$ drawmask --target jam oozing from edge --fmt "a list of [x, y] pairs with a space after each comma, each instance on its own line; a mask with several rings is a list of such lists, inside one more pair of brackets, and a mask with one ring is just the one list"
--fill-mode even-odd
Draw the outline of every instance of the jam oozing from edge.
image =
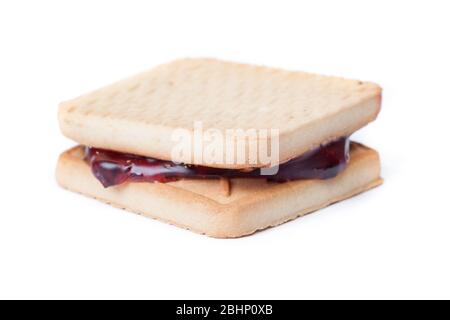
[[349, 157], [349, 137], [343, 137], [319, 147], [280, 165], [278, 172], [274, 175], [261, 175], [260, 168], [249, 171], [215, 168], [203, 166], [177, 164], [170, 161], [161, 160], [101, 149], [85, 147], [85, 160], [91, 167], [93, 174], [102, 184], [106, 188], [128, 182], [159, 182], [163, 183], [187, 178], [194, 179], [217, 178], [221, 177], [234, 178], [262, 178], [270, 181], [281, 182], [304, 179], [326, 179], [333, 178], [346, 168]]

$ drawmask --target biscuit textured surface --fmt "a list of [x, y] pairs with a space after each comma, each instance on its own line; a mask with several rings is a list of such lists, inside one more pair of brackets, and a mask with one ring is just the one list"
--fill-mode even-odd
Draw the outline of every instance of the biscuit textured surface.
[[62, 154], [57, 165], [57, 179], [60, 185], [68, 189], [100, 200], [118, 207], [214, 237], [223, 238], [241, 237], [269, 227], [278, 225], [374, 187], [381, 183], [379, 157], [377, 152], [357, 143], [352, 143], [348, 168], [336, 177], [328, 180], [303, 180], [284, 183], [271, 183], [258, 179], [233, 179], [231, 192], [228, 196], [223, 193], [223, 186], [219, 180], [182, 180], [165, 184], [159, 183], [131, 183], [105, 189], [93, 175], [83, 157], [83, 147], [76, 147]]
[[[372, 83], [257, 66], [226, 62], [210, 59], [183, 59], [159, 66], [146, 72], [61, 104], [59, 110], [60, 127], [65, 135], [81, 144], [167, 160], [173, 160], [171, 152], [177, 143], [171, 139], [175, 129], [185, 129], [192, 133], [195, 121], [201, 121], [204, 129], [214, 128], [224, 133], [230, 129], [278, 129], [280, 134], [280, 162], [287, 161], [327, 141], [350, 134], [375, 119], [380, 109], [381, 95], [380, 87]], [[265, 165], [259, 162], [250, 164], [250, 160], [245, 158], [245, 163], [208, 165], [226, 168], [258, 167]], [[185, 163], [203, 165], [202, 161], [194, 158]], [[231, 151], [225, 148], [224, 155]]]

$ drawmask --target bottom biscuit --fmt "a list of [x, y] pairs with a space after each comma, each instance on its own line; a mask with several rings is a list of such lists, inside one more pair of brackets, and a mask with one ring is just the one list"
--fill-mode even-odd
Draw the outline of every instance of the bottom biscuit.
[[221, 238], [233, 238], [249, 235], [259, 230], [278, 225], [357, 194], [381, 184], [379, 156], [377, 152], [360, 144], [352, 142], [348, 167], [336, 177], [328, 180], [302, 180], [283, 183], [268, 182], [263, 179], [232, 179], [230, 194], [223, 193], [223, 183], [220, 179], [196, 180], [183, 180], [167, 183], [129, 183], [105, 189], [91, 172], [90, 168], [83, 158], [83, 146], [78, 146], [63, 153], [58, 162], [56, 175], [58, 183], [65, 188], [100, 200], [118, 207], [179, 226], [209, 236]]

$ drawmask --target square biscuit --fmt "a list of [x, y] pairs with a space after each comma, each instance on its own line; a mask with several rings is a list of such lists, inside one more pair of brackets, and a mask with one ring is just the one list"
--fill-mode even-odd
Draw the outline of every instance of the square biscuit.
[[269, 227], [278, 225], [352, 196], [381, 184], [379, 156], [377, 152], [360, 144], [352, 142], [348, 167], [336, 177], [328, 180], [301, 180], [284, 183], [272, 183], [262, 179], [233, 179], [231, 183], [231, 194], [225, 195], [222, 191], [223, 186], [218, 179], [191, 180], [187, 179], [168, 183], [129, 183], [105, 189], [93, 175], [88, 164], [83, 159], [84, 153], [82, 145], [62, 153], [58, 162], [56, 175], [58, 183], [65, 188], [100, 200], [118, 207], [179, 226], [209, 236], [221, 238], [232, 238], [244, 236]]
[[[283, 163], [323, 144], [343, 136], [348, 136], [377, 117], [381, 103], [381, 88], [373, 83], [251, 65], [220, 61], [213, 59], [181, 59], [155, 68], [149, 71], [62, 103], [59, 109], [59, 122], [63, 134], [81, 144], [110, 150], [197, 165], [205, 165], [200, 159], [173, 159], [172, 151], [177, 143], [171, 139], [175, 129], [182, 129], [192, 133], [195, 122], [201, 122], [205, 130], [213, 128], [225, 134], [226, 130], [271, 129], [279, 130], [279, 161]], [[210, 164], [206, 165], [234, 169], [266, 166], [259, 160], [254, 164], [246, 154], [242, 162]], [[223, 149], [223, 158], [233, 152], [231, 144]], [[270, 137], [263, 143], [273, 143]]]

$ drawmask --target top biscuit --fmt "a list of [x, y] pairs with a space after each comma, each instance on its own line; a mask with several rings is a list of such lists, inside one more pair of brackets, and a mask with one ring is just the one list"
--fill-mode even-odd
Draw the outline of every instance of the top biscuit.
[[[326, 142], [352, 133], [375, 119], [380, 109], [381, 99], [381, 87], [372, 83], [250, 65], [227, 62], [211, 59], [183, 59], [169, 63], [66, 102], [61, 103], [59, 110], [59, 119], [61, 130], [65, 135], [81, 144], [167, 160], [178, 160], [172, 158], [172, 151], [177, 142], [172, 139], [173, 130], [181, 128], [193, 132], [195, 122], [200, 121], [204, 130], [212, 128], [222, 131], [241, 129], [279, 129], [279, 162], [284, 162]], [[246, 156], [245, 163], [208, 164], [213, 167], [232, 168], [262, 167], [266, 164], [253, 162]], [[193, 157], [185, 163], [203, 165], [202, 161]], [[226, 146], [223, 153], [230, 153]]]

